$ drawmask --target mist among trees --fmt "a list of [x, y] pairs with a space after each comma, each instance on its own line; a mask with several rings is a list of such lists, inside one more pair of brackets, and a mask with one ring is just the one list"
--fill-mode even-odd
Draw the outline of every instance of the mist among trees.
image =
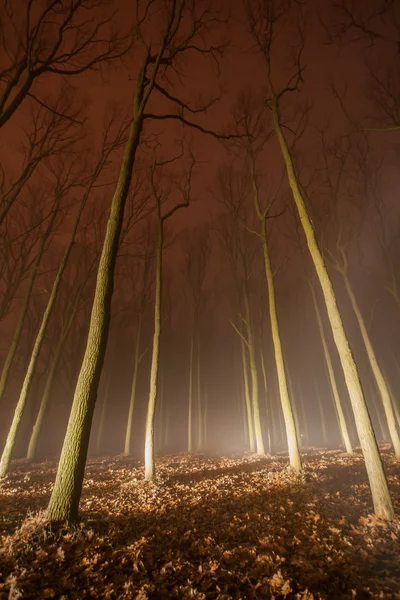
[[1, 594], [9, 598], [396, 598], [399, 590], [400, 416], [400, 262], [399, 156], [400, 106], [400, 9], [396, 1], [249, 0], [212, 2], [208, 0], [3, 0], [0, 15], [0, 327], [0, 410]]

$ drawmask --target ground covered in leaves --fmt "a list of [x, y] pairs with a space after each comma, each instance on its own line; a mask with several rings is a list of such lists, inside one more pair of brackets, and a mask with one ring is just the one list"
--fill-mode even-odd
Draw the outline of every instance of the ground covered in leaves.
[[[72, 528], [51, 528], [38, 512], [46, 507], [55, 475], [56, 462], [48, 461], [31, 465], [16, 460], [13, 472], [0, 486], [0, 598], [124, 599], [237, 599], [295, 598], [305, 600], [328, 598], [400, 598], [400, 520], [389, 525], [374, 518], [363, 461], [360, 455], [350, 458], [337, 451], [315, 451], [304, 455], [304, 473], [299, 477], [288, 470], [286, 456], [229, 458], [179, 455], [158, 460], [158, 478], [154, 484], [144, 483], [141, 465], [125, 458], [89, 459], [81, 505], [82, 523]], [[400, 469], [390, 452], [384, 451], [384, 460], [396, 509], [400, 515]]]

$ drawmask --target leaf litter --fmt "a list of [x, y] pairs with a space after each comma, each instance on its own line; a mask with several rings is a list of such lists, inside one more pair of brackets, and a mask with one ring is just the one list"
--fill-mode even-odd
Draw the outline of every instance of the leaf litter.
[[[371, 499], [361, 454], [349, 457], [338, 451], [310, 450], [304, 454], [304, 471], [300, 476], [288, 469], [286, 456], [263, 457], [251, 455], [226, 457], [176, 455], [159, 458], [157, 479], [152, 484], [143, 480], [143, 465], [126, 457], [93, 458], [88, 461], [80, 510], [81, 522], [74, 526], [54, 526], [46, 522], [45, 512], [56, 472], [56, 460], [33, 464], [16, 460], [13, 473], [0, 484], [0, 598], [11, 600], [22, 598], [98, 599], [213, 599], [217, 600], [280, 599], [314, 600], [327, 598], [342, 599], [400, 599], [400, 519], [388, 524], [372, 515]], [[386, 449], [383, 456], [395, 507], [400, 514], [400, 466]]]

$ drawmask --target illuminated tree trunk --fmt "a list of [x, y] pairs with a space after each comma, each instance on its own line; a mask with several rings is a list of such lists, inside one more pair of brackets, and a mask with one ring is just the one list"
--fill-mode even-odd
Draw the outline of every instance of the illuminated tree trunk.
[[39, 356], [45, 337], [47, 329], [57, 297], [64, 273], [66, 267], [73, 247], [81, 216], [87, 200], [87, 194], [85, 194], [79, 208], [70, 239], [61, 261], [43, 317], [33, 348], [29, 364], [26, 373], [19, 398], [3, 452], [0, 463], [0, 477], [4, 477], [8, 472], [12, 453], [16, 440], [17, 435], [29, 395], [31, 388]]
[[328, 436], [327, 432], [325, 412], [323, 404], [316, 379], [314, 379], [314, 391], [317, 402], [318, 407], [320, 416], [321, 429], [321, 433], [322, 441], [325, 447], [328, 446]]
[[247, 351], [245, 342], [241, 336], [241, 345], [242, 361], [243, 375], [244, 389], [246, 408], [247, 416], [248, 434], [250, 451], [255, 453], [256, 443], [255, 445], [254, 426], [252, 411], [252, 408], [250, 398], [249, 381], [248, 374]]
[[336, 379], [327, 342], [321, 315], [318, 305], [314, 287], [310, 281], [310, 285], [314, 306], [316, 313], [319, 331], [323, 348], [331, 389], [333, 395], [339, 427], [342, 439], [348, 454], [353, 454], [353, 449], [351, 443], [349, 434], [337, 386]]
[[203, 403], [203, 438], [204, 448], [207, 448], [208, 436], [208, 399], [207, 388], [204, 388]]
[[201, 386], [201, 372], [200, 349], [200, 340], [198, 335], [197, 344], [197, 423], [198, 427], [197, 444], [198, 451], [202, 450], [204, 446], [203, 435], [203, 420], [202, 409]]
[[32, 266], [19, 315], [16, 327], [14, 333], [2, 370], [0, 380], [0, 402], [3, 398], [4, 394], [15, 355], [18, 347], [29, 306], [32, 291], [45, 246], [52, 231], [55, 218], [57, 214], [57, 210], [53, 209], [51, 217], [45, 232], [41, 238], [41, 240], [35, 260]]
[[192, 421], [193, 409], [193, 375], [194, 367], [193, 369], [194, 359], [194, 332], [192, 328], [190, 344], [189, 363], [189, 379], [188, 402], [188, 451], [190, 454], [193, 450], [193, 444], [192, 435], [193, 425]]
[[304, 399], [303, 394], [301, 389], [299, 389], [298, 392], [299, 404], [301, 412], [301, 417], [303, 428], [303, 441], [307, 443], [308, 445], [309, 441], [309, 433], [307, 420], [304, 403]]
[[292, 379], [289, 372], [286, 367], [288, 388], [289, 396], [291, 404], [293, 410], [293, 414], [295, 423], [297, 437], [299, 446], [303, 445], [302, 444], [302, 440], [301, 435], [302, 431], [300, 427], [300, 423], [299, 419], [297, 401], [295, 400], [295, 396], [293, 388]]
[[47, 376], [46, 382], [39, 409], [31, 435], [27, 452], [27, 459], [32, 460], [36, 459], [37, 447], [41, 432], [48, 403], [57, 371], [63, 346], [70, 330], [75, 317], [81, 295], [81, 293], [78, 293], [71, 311], [69, 318], [61, 332], [54, 354], [51, 366]]
[[108, 405], [109, 396], [112, 378], [112, 374], [111, 369], [107, 376], [101, 407], [100, 417], [97, 431], [96, 442], [96, 451], [99, 455], [101, 447], [103, 436], [105, 417]]
[[345, 332], [331, 281], [326, 268], [323, 257], [317, 243], [313, 226], [309, 217], [295, 171], [291, 155], [281, 126], [278, 103], [278, 99], [270, 86], [274, 128], [276, 133], [286, 168], [289, 183], [305, 235], [310, 253], [321, 285], [334, 338], [341, 362], [353, 410], [359, 439], [364, 457], [370, 485], [375, 512], [378, 517], [390, 520], [394, 518], [394, 511], [381, 458], [368, 411], [356, 365]]
[[269, 306], [269, 314], [271, 326], [271, 330], [278, 381], [280, 399], [284, 418], [289, 455], [290, 466], [295, 470], [299, 472], [302, 468], [299, 447], [292, 404], [289, 395], [280, 334], [276, 308], [274, 281], [269, 252], [267, 237], [266, 222], [268, 210], [261, 211], [258, 186], [256, 178], [255, 167], [255, 158], [251, 146], [248, 148], [250, 163], [250, 171], [253, 193], [253, 199], [256, 213], [259, 220], [261, 229], [260, 234], [262, 245], [265, 273], [267, 285]]
[[268, 452], [270, 455], [272, 450], [271, 433], [271, 429], [273, 425], [272, 405], [269, 400], [268, 385], [266, 373], [264, 354], [263, 349], [261, 349], [261, 363], [263, 379], [265, 398], [266, 415], [267, 425], [268, 448]]
[[141, 308], [138, 320], [134, 358], [134, 364], [132, 381], [129, 408], [125, 438], [124, 449], [124, 454], [128, 456], [131, 452], [131, 440], [133, 421], [133, 414], [135, 402], [140, 359], [140, 348], [141, 334], [143, 315], [143, 308]]
[[259, 404], [258, 373], [257, 369], [255, 348], [254, 341], [253, 328], [251, 319], [250, 304], [247, 288], [244, 292], [245, 316], [246, 314], [245, 325], [247, 333], [249, 360], [251, 379], [251, 385], [252, 411], [254, 422], [254, 432], [257, 454], [265, 454], [262, 432]]
[[387, 423], [390, 437], [394, 450], [396, 458], [400, 460], [400, 438], [397, 429], [393, 407], [388, 388], [379, 365], [363, 318], [349, 280], [346, 266], [341, 272], [344, 280], [345, 286], [347, 292], [358, 323], [369, 361], [382, 402], [385, 413]]
[[163, 229], [163, 221], [159, 214], [158, 223], [155, 274], [155, 292], [154, 315], [154, 328], [152, 354], [150, 374], [150, 383], [149, 396], [146, 420], [145, 439], [145, 476], [146, 480], [153, 480], [155, 477], [155, 460], [154, 437], [154, 422], [157, 394], [158, 373], [161, 330], [161, 309], [162, 287], [162, 259], [164, 234]]
[[134, 103], [134, 114], [125, 148], [120, 171], [112, 202], [98, 270], [86, 348], [77, 383], [70, 415], [54, 486], [47, 511], [49, 521], [72, 521], [77, 519], [93, 415], [97, 397], [98, 386], [104, 361], [110, 320], [110, 311], [115, 265], [118, 249], [125, 205], [131, 180], [136, 151], [139, 144], [143, 120], [144, 71], [141, 71]]
[[162, 380], [162, 374], [159, 379], [161, 379], [159, 389], [158, 413], [158, 440], [157, 444], [158, 452], [161, 452], [164, 446], [164, 415], [164, 388]]

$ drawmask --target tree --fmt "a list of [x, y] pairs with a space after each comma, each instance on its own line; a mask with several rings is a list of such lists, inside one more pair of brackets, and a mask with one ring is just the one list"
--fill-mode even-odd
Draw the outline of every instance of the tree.
[[[32, 265], [30, 271], [18, 318], [14, 332], [2, 369], [0, 379], [0, 402], [4, 395], [14, 359], [20, 341], [29, 307], [31, 296], [43, 254], [50, 237], [53, 233], [55, 221], [59, 213], [60, 203], [60, 199], [65, 190], [60, 190], [60, 194], [57, 194], [53, 201], [50, 213], [47, 219], [47, 223], [44, 229], [36, 250], [36, 256]], [[37, 201], [39, 194], [35, 194], [33, 201]]]
[[178, 210], [189, 206], [191, 187], [191, 181], [194, 164], [193, 158], [187, 173], [175, 184], [182, 197], [182, 201], [177, 203], [171, 208], [163, 211], [163, 206], [171, 194], [171, 190], [166, 192], [161, 190], [161, 175], [157, 176], [156, 170], [161, 173], [164, 166], [176, 160], [158, 161], [154, 160], [150, 173], [150, 177], [156, 208], [157, 230], [155, 256], [155, 278], [154, 301], [154, 327], [150, 373], [150, 381], [145, 430], [145, 480], [153, 480], [155, 476], [155, 449], [154, 426], [157, 397], [157, 393], [159, 366], [160, 342], [162, 325], [162, 271], [164, 240], [164, 232], [165, 222], [173, 216]]
[[290, 9], [299, 9], [299, 5], [288, 1], [279, 7], [273, 0], [246, 0], [247, 13], [252, 35], [263, 57], [266, 67], [266, 82], [268, 93], [268, 105], [272, 113], [273, 126], [285, 166], [289, 184], [306, 240], [309, 251], [315, 267], [322, 290], [334, 339], [339, 355], [351, 401], [357, 429], [369, 479], [375, 513], [378, 517], [390, 520], [394, 517], [394, 511], [381, 458], [365, 400], [359, 375], [349, 344], [337, 303], [336, 298], [323, 256], [317, 242], [314, 228], [308, 213], [295, 167], [292, 153], [284, 129], [282, 118], [282, 99], [289, 94], [297, 91], [302, 80], [303, 70], [302, 61], [303, 41], [301, 35], [295, 58], [294, 75], [290, 76], [287, 84], [277, 89], [273, 81], [272, 68], [273, 49], [279, 40], [278, 29], [287, 16]]
[[343, 410], [337, 385], [336, 378], [326, 337], [323, 323], [316, 295], [315, 286], [314, 282], [309, 279], [309, 283], [316, 315], [318, 327], [323, 348], [324, 356], [329, 378], [332, 393], [335, 405], [337, 418], [342, 439], [346, 449], [346, 452], [350, 455], [354, 454]]
[[289, 454], [290, 465], [295, 471], [300, 471], [302, 467], [299, 449], [298, 434], [295, 421], [296, 417], [292, 406], [293, 396], [290, 398], [278, 319], [276, 304], [275, 286], [267, 234], [267, 220], [272, 217], [271, 211], [276, 199], [272, 198], [266, 206], [262, 207], [260, 197], [260, 190], [257, 173], [257, 158], [260, 154], [269, 136], [260, 131], [260, 115], [251, 116], [252, 108], [244, 98], [240, 120], [245, 132], [247, 144], [245, 148], [250, 178], [255, 213], [259, 223], [260, 230], [258, 234], [261, 240], [264, 262], [265, 275], [267, 284], [270, 321], [281, 404], [284, 417]]
[[22, 144], [22, 163], [19, 167], [19, 174], [13, 177], [11, 167], [6, 170], [6, 161], [4, 156], [0, 170], [0, 227], [4, 222], [6, 217], [16, 201], [20, 198], [21, 193], [42, 164], [46, 167], [47, 174], [52, 171], [52, 164], [55, 158], [61, 160], [73, 150], [78, 140], [77, 129], [77, 120], [81, 111], [80, 107], [76, 107], [71, 95], [66, 93], [61, 93], [55, 100], [56, 111], [50, 113], [41, 106], [32, 108], [29, 122], [25, 127], [26, 137]]
[[138, 311], [136, 327], [136, 336], [134, 354], [133, 371], [127, 423], [125, 435], [124, 454], [129, 455], [131, 451], [131, 442], [133, 419], [133, 413], [135, 404], [137, 384], [140, 364], [145, 353], [140, 350], [143, 321], [145, 316], [145, 309], [150, 297], [151, 265], [152, 256], [150, 251], [151, 235], [150, 228], [147, 227], [145, 233], [146, 237], [145, 242], [144, 253], [141, 262], [142, 263], [140, 280], [138, 292], [139, 297], [138, 302]]
[[[20, 395], [0, 462], [0, 478], [5, 476], [8, 472], [12, 452], [31, 387], [36, 367], [49, 323], [63, 278], [75, 241], [82, 215], [90, 195], [112, 152], [121, 142], [122, 131], [119, 131], [115, 139], [110, 141], [110, 128], [106, 127], [100, 151], [100, 156], [91, 173], [84, 183], [84, 188], [70, 236], [55, 277], [39, 330], [36, 337], [29, 363], [22, 386]], [[72, 188], [79, 184], [74, 171], [74, 165], [68, 165], [57, 177], [56, 181], [55, 192], [58, 204], [62, 201]]]
[[[196, 393], [197, 399], [197, 443], [198, 449], [202, 444], [202, 424], [203, 420], [201, 406], [200, 349], [200, 323], [203, 298], [203, 290], [207, 267], [207, 262], [209, 253], [207, 232], [197, 230], [193, 230], [187, 237], [186, 242], [186, 250], [184, 258], [183, 275], [188, 288], [193, 313], [190, 331], [189, 372], [188, 417], [188, 452], [192, 452], [194, 447], [193, 438], [193, 416], [195, 383], [195, 371], [197, 374], [197, 389]], [[195, 358], [196, 360], [196, 370], [195, 367]]]
[[[120, 35], [115, 26], [115, 16], [112, 11], [105, 10], [103, 15], [99, 16], [102, 7], [106, 8], [109, 3], [104, 0], [17, 0], [7, 0], [2, 12], [1, 29], [2, 64], [0, 72], [1, 91], [0, 98], [0, 129], [9, 120], [24, 101], [29, 98], [42, 107], [54, 114], [59, 113], [59, 108], [46, 103], [41, 97], [39, 87], [36, 83], [47, 75], [58, 76], [59, 79], [79, 75], [86, 71], [93, 70], [122, 57], [130, 47], [131, 41], [130, 33]], [[88, 14], [96, 14], [97, 19], [88, 19]]]
[[[205, 132], [203, 127], [187, 118], [186, 114], [200, 111], [177, 96], [172, 90], [168, 91], [168, 74], [178, 63], [182, 66], [184, 57], [191, 53], [203, 56], [217, 57], [223, 47], [211, 43], [213, 26], [220, 23], [220, 15], [207, 3], [184, 0], [173, 0], [166, 5], [162, 3], [156, 7], [154, 1], [150, 0], [144, 5], [137, 3], [135, 19], [135, 28], [138, 43], [143, 51], [140, 67], [137, 73], [133, 106], [133, 114], [116, 187], [111, 203], [109, 218], [97, 275], [97, 279], [86, 349], [79, 376], [53, 491], [47, 513], [50, 521], [70, 521], [76, 519], [81, 491], [92, 419], [96, 401], [98, 384], [102, 368], [107, 341], [115, 265], [124, 215], [124, 210], [145, 120], [175, 120]], [[150, 98], [156, 91], [172, 108], [172, 113], [146, 113]], [[149, 419], [149, 432], [151, 435], [151, 419]], [[148, 454], [150, 461], [152, 453], [151, 447]]]

